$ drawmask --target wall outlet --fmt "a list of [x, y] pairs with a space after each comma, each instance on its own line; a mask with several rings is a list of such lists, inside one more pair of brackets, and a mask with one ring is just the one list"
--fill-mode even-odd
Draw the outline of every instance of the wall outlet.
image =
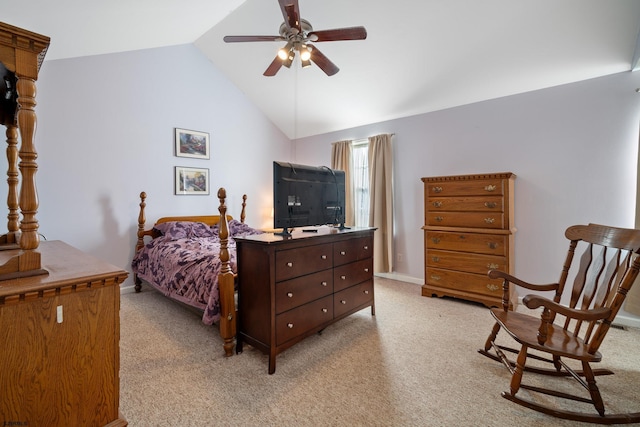
[[399, 262], [403, 262], [404, 260], [404, 255], [402, 253], [398, 253], [397, 256], [397, 261]]

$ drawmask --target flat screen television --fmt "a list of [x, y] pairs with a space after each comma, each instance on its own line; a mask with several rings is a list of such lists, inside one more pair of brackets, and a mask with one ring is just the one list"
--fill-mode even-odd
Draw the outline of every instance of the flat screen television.
[[284, 229], [281, 234], [288, 235], [290, 228], [316, 226], [329, 224], [338, 225], [344, 228], [345, 214], [345, 171], [331, 169], [325, 166], [310, 166], [274, 161], [273, 166], [274, 227]]

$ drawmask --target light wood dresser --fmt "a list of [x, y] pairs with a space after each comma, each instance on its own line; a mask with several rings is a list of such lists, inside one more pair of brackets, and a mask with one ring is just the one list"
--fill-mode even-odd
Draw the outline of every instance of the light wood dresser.
[[[514, 185], [515, 175], [509, 172], [484, 174], [430, 177], [421, 178], [424, 184], [424, 227], [425, 283], [422, 288], [422, 296], [446, 296], [479, 302], [487, 306], [501, 306], [502, 284], [500, 280], [490, 279], [486, 275], [491, 268], [513, 273], [514, 257]], [[512, 296], [512, 304], [515, 297], [515, 292]]]
[[239, 318], [237, 342], [238, 353], [242, 351], [243, 341], [269, 355], [269, 374], [275, 373], [276, 355], [307, 337], [322, 330], [334, 322], [369, 306], [374, 315], [373, 254], [373, 235], [375, 228], [357, 228], [342, 230], [322, 227], [315, 233], [293, 232], [291, 236], [284, 237], [269, 233], [236, 238], [238, 271], [238, 304]]
[[[39, 245], [43, 266], [49, 274], [0, 281], [0, 426], [45, 426], [49, 427], [98, 426], [120, 427], [128, 424], [119, 412], [119, 331], [120, 285], [127, 276], [127, 272], [84, 253], [60, 241], [46, 241]], [[0, 251], [0, 260], [10, 256], [12, 251]]]

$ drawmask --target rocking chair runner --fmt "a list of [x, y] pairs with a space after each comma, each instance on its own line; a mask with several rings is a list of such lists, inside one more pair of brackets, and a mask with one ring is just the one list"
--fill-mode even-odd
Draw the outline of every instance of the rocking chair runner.
[[[558, 283], [540, 285], [530, 284], [501, 271], [493, 270], [488, 273], [490, 278], [503, 278], [503, 307], [490, 310], [496, 322], [483, 348], [478, 351], [482, 354], [503, 363], [512, 374], [510, 390], [502, 393], [502, 397], [524, 406], [556, 417], [579, 421], [606, 424], [640, 422], [640, 413], [606, 414], [604, 404], [594, 377], [614, 373], [605, 369], [591, 369], [590, 362], [600, 362], [602, 355], [598, 350], [636, 277], [640, 267], [640, 230], [624, 229], [593, 224], [570, 226], [564, 234], [570, 241], [568, 253]], [[555, 376], [571, 376], [588, 391], [588, 398], [550, 389], [521, 384], [524, 371]], [[570, 411], [524, 399], [516, 395], [520, 388], [554, 397], [593, 404], [598, 413], [587, 413]], [[530, 309], [543, 308], [541, 316], [532, 316], [521, 312], [509, 311], [509, 284], [536, 291], [554, 291], [553, 300], [532, 294], [523, 297], [523, 304]], [[521, 347], [519, 351], [505, 346], [497, 345], [495, 341], [500, 329], [504, 329]], [[584, 252], [577, 263], [572, 288], [567, 287], [564, 297], [565, 287], [576, 249], [584, 247]], [[548, 369], [527, 365], [527, 359], [551, 363], [552, 367]], [[567, 358], [581, 363], [582, 370], [575, 370], [566, 363]], [[506, 356], [509, 352], [518, 354], [515, 363]], [[566, 300], [566, 305], [560, 305], [561, 300]]]

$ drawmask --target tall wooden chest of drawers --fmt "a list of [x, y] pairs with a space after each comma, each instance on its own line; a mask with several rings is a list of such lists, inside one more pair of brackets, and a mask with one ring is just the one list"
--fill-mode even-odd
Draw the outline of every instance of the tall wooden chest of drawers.
[[500, 280], [488, 279], [487, 272], [492, 269], [499, 269], [513, 274], [514, 256], [514, 173], [507, 172], [486, 174], [432, 177], [421, 178], [424, 184], [424, 228], [425, 282], [422, 288], [422, 296], [449, 296], [479, 302], [488, 306], [500, 306], [502, 298], [502, 284]]
[[238, 322], [237, 351], [242, 352], [243, 341], [269, 355], [269, 374], [274, 373], [276, 355], [307, 337], [320, 331], [336, 321], [369, 306], [374, 313], [373, 261], [373, 234], [376, 228], [359, 228], [339, 230], [322, 226], [315, 234], [296, 231], [290, 236], [284, 237], [268, 233], [236, 238], [238, 275]]

